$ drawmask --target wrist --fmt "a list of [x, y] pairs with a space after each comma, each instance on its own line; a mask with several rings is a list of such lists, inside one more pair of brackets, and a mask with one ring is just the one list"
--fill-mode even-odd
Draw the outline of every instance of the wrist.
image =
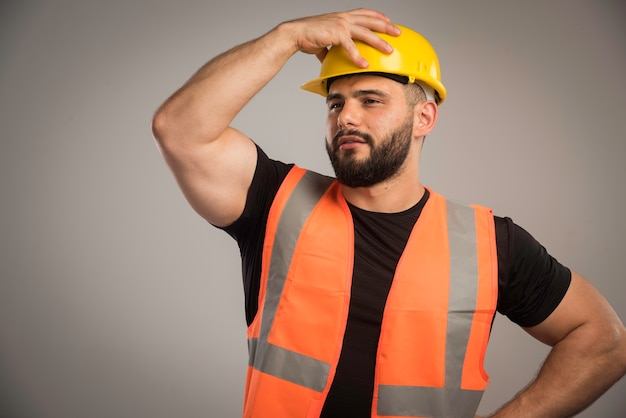
[[280, 50], [285, 52], [289, 56], [295, 55], [300, 50], [298, 42], [297, 32], [295, 29], [293, 21], [287, 21], [279, 24], [272, 29], [267, 35], [267, 36], [271, 38], [273, 43], [278, 46]]

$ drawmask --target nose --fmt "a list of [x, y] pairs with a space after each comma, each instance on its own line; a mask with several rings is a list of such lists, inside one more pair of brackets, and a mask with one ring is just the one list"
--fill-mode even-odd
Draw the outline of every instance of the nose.
[[346, 101], [342, 106], [340, 111], [337, 116], [337, 124], [340, 129], [346, 128], [352, 126], [357, 126], [359, 120], [358, 111], [355, 105], [348, 102], [350, 101]]

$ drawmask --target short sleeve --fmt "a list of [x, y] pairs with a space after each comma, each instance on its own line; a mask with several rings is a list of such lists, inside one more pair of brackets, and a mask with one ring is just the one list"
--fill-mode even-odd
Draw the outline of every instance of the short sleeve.
[[509, 218], [496, 218], [496, 237], [498, 249], [499, 273], [499, 288], [498, 311], [520, 326], [529, 327], [537, 325], [547, 318], [559, 304], [567, 291], [571, 280], [571, 271], [548, 253], [546, 249], [529, 233], [521, 227], [517, 225]]
[[267, 216], [274, 198], [285, 177], [293, 165], [284, 163], [270, 159], [257, 144], [257, 163], [254, 176], [248, 191], [246, 203], [242, 215], [230, 225], [222, 229], [236, 240], [241, 254], [246, 320], [249, 326], [256, 314], [258, 307], [258, 299], [261, 269], [262, 250]]

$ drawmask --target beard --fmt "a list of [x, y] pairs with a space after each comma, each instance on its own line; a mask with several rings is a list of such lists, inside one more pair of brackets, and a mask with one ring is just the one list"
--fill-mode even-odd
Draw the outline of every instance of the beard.
[[[410, 117], [402, 126], [378, 144], [375, 143], [371, 135], [354, 130], [346, 131], [339, 131], [335, 136], [330, 144], [326, 140], [326, 149], [337, 179], [343, 184], [351, 188], [364, 187], [369, 187], [389, 179], [396, 175], [405, 161], [409, 152], [412, 140], [413, 121]], [[339, 136], [350, 135], [357, 136], [364, 140], [370, 148], [370, 155], [364, 159], [358, 159], [354, 150], [346, 150], [342, 156], [338, 144]]]

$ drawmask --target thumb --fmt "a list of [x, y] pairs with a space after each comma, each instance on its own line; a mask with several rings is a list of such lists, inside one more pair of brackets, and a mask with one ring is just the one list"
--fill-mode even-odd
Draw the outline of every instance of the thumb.
[[326, 48], [322, 48], [315, 54], [318, 59], [321, 62], [319, 63], [323, 62], [323, 61], [326, 56], [328, 52], [328, 49]]

